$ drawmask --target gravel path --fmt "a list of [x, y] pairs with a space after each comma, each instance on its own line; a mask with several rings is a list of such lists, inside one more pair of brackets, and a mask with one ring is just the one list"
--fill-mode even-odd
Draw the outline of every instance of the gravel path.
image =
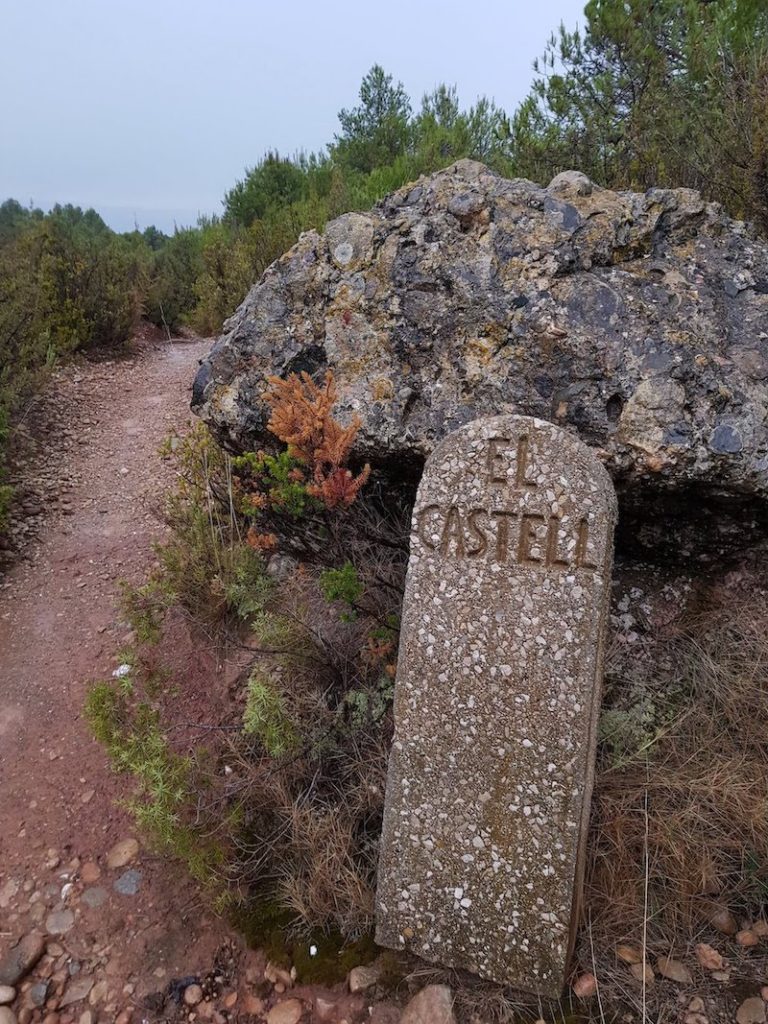
[[183, 431], [191, 419], [188, 409], [190, 384], [198, 361], [211, 345], [198, 339], [173, 343], [141, 342], [127, 360], [67, 366], [52, 379], [31, 420], [47, 429], [36, 444], [33, 428], [26, 482], [39, 539], [26, 543], [25, 558], [10, 569], [0, 587], [0, 958], [21, 937], [39, 931], [46, 947], [34, 972], [21, 981], [12, 1009], [20, 1021], [78, 1022], [113, 1021], [173, 979], [209, 972], [228, 933], [220, 922], [207, 918], [198, 894], [179, 869], [131, 843], [128, 855], [107, 857], [116, 843], [134, 836], [131, 819], [118, 803], [126, 783], [109, 771], [103, 751], [90, 736], [81, 710], [89, 681], [110, 676], [121, 639], [128, 629], [117, 608], [118, 580], [139, 580], [152, 559], [151, 540], [162, 536], [161, 499], [172, 482], [173, 466], [158, 450], [170, 430]]

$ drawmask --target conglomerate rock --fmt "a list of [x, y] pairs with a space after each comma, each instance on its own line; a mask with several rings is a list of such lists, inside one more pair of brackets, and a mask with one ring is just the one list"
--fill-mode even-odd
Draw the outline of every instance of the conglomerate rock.
[[602, 190], [576, 171], [564, 172], [545, 189], [526, 180], [506, 180], [479, 163], [465, 160], [390, 195], [368, 213], [349, 213], [328, 224], [323, 234], [309, 232], [267, 270], [232, 317], [195, 380], [193, 407], [230, 449], [258, 446], [266, 437], [263, 395], [266, 375], [332, 369], [340, 392], [340, 417], [361, 416], [357, 454], [386, 466], [418, 469], [441, 436], [480, 415], [511, 412], [538, 416], [574, 431], [598, 450], [625, 497], [652, 490], [762, 501], [768, 489], [768, 244], [692, 190], [656, 188], [642, 194]]

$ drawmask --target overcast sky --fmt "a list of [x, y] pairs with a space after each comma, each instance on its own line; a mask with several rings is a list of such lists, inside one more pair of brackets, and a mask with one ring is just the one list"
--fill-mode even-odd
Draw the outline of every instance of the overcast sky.
[[526, 93], [532, 77], [531, 63], [561, 20], [571, 27], [580, 21], [584, 0], [380, 0], [375, 5], [349, 0], [0, 0], [0, 96], [0, 195], [46, 207], [57, 201], [95, 207], [118, 231], [154, 223], [164, 229], [195, 222], [198, 213], [220, 212], [223, 193], [270, 147], [284, 154], [321, 149], [336, 132], [338, 109], [355, 105], [362, 76], [376, 61], [403, 83], [414, 101], [440, 81], [456, 85], [465, 106], [485, 93], [510, 112]]

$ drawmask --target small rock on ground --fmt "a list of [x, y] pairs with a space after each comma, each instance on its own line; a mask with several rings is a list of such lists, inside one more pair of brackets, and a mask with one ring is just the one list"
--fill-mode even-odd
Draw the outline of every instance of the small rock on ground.
[[269, 1013], [266, 1019], [268, 1024], [299, 1024], [303, 1013], [303, 1004], [297, 999], [288, 999], [276, 1005]]
[[580, 999], [589, 999], [593, 997], [597, 991], [597, 980], [595, 975], [590, 972], [585, 972], [577, 977], [573, 982], [572, 989], [575, 996]]
[[197, 984], [193, 984], [186, 987], [183, 997], [185, 1005], [192, 1007], [196, 1006], [203, 1000], [203, 992], [201, 986]]
[[392, 1004], [377, 1003], [370, 1009], [370, 1015], [369, 1024], [400, 1024], [401, 1018], [400, 1010]]
[[376, 964], [371, 965], [354, 967], [350, 972], [348, 979], [348, 985], [350, 993], [356, 993], [364, 991], [376, 984], [381, 975], [381, 970]]
[[737, 1024], [765, 1024], [766, 1020], [766, 1006], [762, 998], [758, 997], [751, 997], [743, 1001], [737, 1011], [736, 1016]]
[[336, 1014], [337, 1004], [333, 1001], [318, 996], [315, 1000], [315, 1015], [318, 1021], [323, 1023], [333, 1021]]
[[633, 977], [638, 981], [648, 986], [653, 984], [655, 977], [654, 972], [650, 964], [646, 962], [644, 963], [636, 963], [630, 965], [630, 971]]
[[453, 1010], [453, 998], [450, 987], [443, 985], [429, 985], [416, 995], [407, 1005], [401, 1018], [401, 1024], [456, 1024], [456, 1020]]
[[108, 896], [107, 891], [102, 887], [95, 886], [85, 889], [82, 895], [82, 902], [89, 908], [94, 909], [102, 906]]
[[47, 998], [49, 985], [47, 981], [41, 981], [34, 984], [28, 989], [28, 995], [31, 1002], [35, 1007], [43, 1006]]
[[138, 892], [140, 885], [142, 876], [141, 872], [134, 869], [130, 869], [125, 872], [114, 882], [113, 887], [115, 891], [122, 895], [133, 896]]
[[65, 1007], [85, 999], [88, 995], [93, 985], [93, 980], [89, 978], [83, 978], [70, 983], [59, 1004], [61, 1008]]
[[69, 910], [54, 911], [47, 916], [45, 924], [48, 934], [55, 935], [61, 935], [67, 933], [74, 926], [75, 920], [73, 912]]
[[691, 973], [685, 965], [679, 961], [666, 957], [662, 957], [657, 962], [657, 971], [666, 978], [683, 985], [691, 984], [693, 979]]
[[134, 838], [126, 838], [113, 846], [107, 857], [107, 867], [113, 870], [127, 865], [136, 857], [139, 851], [139, 842]]
[[80, 877], [84, 884], [89, 885], [97, 881], [101, 875], [101, 871], [96, 863], [91, 861], [84, 864], [80, 873]]
[[14, 986], [33, 968], [44, 952], [45, 946], [45, 939], [41, 934], [34, 932], [26, 936], [14, 947], [9, 951], [0, 963], [0, 984]]

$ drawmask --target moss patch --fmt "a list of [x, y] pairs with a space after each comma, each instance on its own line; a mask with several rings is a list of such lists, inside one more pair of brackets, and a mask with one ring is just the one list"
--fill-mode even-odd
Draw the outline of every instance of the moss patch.
[[346, 942], [338, 931], [325, 932], [317, 930], [309, 934], [295, 932], [295, 915], [275, 901], [265, 899], [254, 908], [236, 910], [232, 916], [233, 923], [242, 933], [250, 946], [264, 951], [269, 960], [280, 966], [287, 967], [295, 966], [298, 982], [331, 985], [345, 980], [351, 968], [372, 962], [380, 952], [370, 933], [352, 942]]

